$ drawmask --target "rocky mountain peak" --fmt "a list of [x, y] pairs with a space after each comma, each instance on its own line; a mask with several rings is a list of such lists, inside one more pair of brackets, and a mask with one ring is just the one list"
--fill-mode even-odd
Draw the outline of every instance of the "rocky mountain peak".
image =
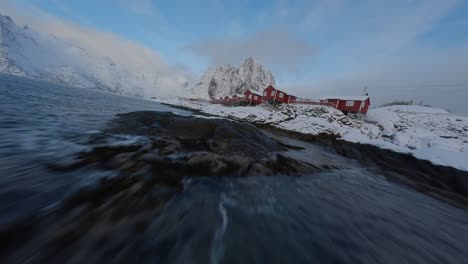
[[248, 58], [239, 68], [228, 64], [210, 68], [189, 92], [189, 97], [208, 99], [223, 97], [227, 95], [241, 94], [249, 89], [257, 91], [261, 91], [269, 85], [275, 85], [275, 80], [271, 72], [258, 62], [251, 58]]
[[247, 58], [244, 62], [240, 68], [249, 69], [253, 69], [257, 67], [263, 67], [262, 65], [252, 58]]
[[12, 20], [9, 16], [5, 16], [0, 14], [0, 43], [3, 45], [7, 45], [9, 41], [14, 40], [14, 35], [12, 31], [14, 30], [16, 26]]
[[13, 23], [12, 19], [11, 18], [11, 17], [0, 14], [0, 25], [3, 27], [5, 25]]

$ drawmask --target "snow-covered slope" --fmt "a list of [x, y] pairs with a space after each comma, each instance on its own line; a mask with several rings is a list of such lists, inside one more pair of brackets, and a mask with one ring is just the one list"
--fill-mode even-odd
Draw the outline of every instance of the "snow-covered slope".
[[268, 124], [282, 129], [315, 135], [322, 133], [334, 134], [347, 141], [374, 145], [383, 148], [411, 154], [420, 159], [428, 160], [435, 164], [449, 166], [459, 169], [468, 171], [468, 117], [453, 115], [443, 110], [419, 106], [393, 106], [371, 109], [364, 120], [355, 119], [345, 116], [342, 112], [330, 107], [307, 105], [282, 105], [276, 108], [265, 105], [253, 107], [224, 107], [220, 105], [201, 102], [170, 100], [164, 102], [176, 105], [180, 105], [199, 110], [211, 114], [243, 121]]
[[270, 85], [275, 85], [275, 80], [271, 72], [250, 57], [238, 68], [231, 65], [224, 65], [210, 68], [202, 77], [198, 83], [189, 91], [188, 97], [193, 98], [209, 99], [223, 97], [227, 95], [241, 94], [248, 89], [251, 89], [257, 91], [261, 91]]
[[[159, 73], [154, 69], [142, 69], [136, 70], [122, 62], [119, 64], [109, 57], [98, 55], [74, 44], [50, 35], [44, 35], [30, 29], [26, 26], [20, 27], [9, 17], [0, 14], [0, 72], [4, 73], [41, 79], [79, 87], [92, 88], [115, 93], [140, 97], [144, 95], [144, 89], [161, 88], [167, 87], [168, 78], [167, 74]], [[177, 77], [174, 83], [180, 83], [181, 91], [185, 81]]]
[[468, 170], [468, 117], [453, 115], [444, 110], [419, 106], [390, 106], [370, 110], [367, 117], [368, 122], [374, 122], [380, 127], [380, 132], [377, 137], [378, 141], [372, 142], [373, 144], [410, 153], [419, 158], [429, 160], [437, 164], [452, 166], [464, 170]]

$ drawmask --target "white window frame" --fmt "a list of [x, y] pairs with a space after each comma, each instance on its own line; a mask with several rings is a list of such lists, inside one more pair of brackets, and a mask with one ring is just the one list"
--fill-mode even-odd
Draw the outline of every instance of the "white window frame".
[[263, 96], [267, 96], [268, 92], [266, 91], [264, 91]]
[[346, 103], [346, 107], [354, 107], [355, 105], [355, 101], [353, 100], [347, 100]]
[[278, 96], [280, 97], [278, 98], [283, 98], [284, 97], [284, 93], [280, 92]]
[[252, 94], [249, 94], [248, 99], [252, 99]]
[[271, 96], [275, 96], [275, 91], [272, 91], [271, 94]]
[[254, 100], [258, 100], [258, 96], [254, 96]]

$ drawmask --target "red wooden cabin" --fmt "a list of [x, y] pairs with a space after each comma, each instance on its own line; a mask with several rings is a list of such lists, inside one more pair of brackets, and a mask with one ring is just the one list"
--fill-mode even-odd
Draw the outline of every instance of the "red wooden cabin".
[[225, 96], [222, 100], [222, 104], [224, 105], [228, 105], [230, 104], [232, 99], [228, 96]]
[[262, 101], [262, 95], [259, 93], [255, 91], [250, 90], [246, 90], [244, 93], [244, 101], [249, 104], [256, 105], [261, 103]]
[[289, 104], [287, 103], [293, 103], [297, 100], [297, 96], [290, 95], [280, 90], [275, 89], [272, 85], [270, 85], [264, 90], [263, 95], [263, 101], [268, 102], [277, 102]]
[[232, 97], [236, 100], [239, 101], [243, 101], [244, 99], [244, 94], [236, 94]]
[[264, 89], [263, 93], [262, 100], [266, 102], [270, 101], [274, 101], [274, 100], [276, 93], [276, 89], [271, 85]]
[[231, 102], [232, 105], [237, 106], [242, 105], [244, 100], [244, 95], [242, 94], [236, 94], [234, 95], [233, 96]]
[[288, 95], [288, 99], [287, 103], [296, 103], [297, 99], [297, 97], [292, 95]]
[[343, 111], [345, 113], [361, 113], [366, 114], [369, 108], [370, 104], [370, 98], [367, 96], [336, 96], [332, 97], [325, 97], [320, 100], [321, 103], [333, 106], [339, 110]]

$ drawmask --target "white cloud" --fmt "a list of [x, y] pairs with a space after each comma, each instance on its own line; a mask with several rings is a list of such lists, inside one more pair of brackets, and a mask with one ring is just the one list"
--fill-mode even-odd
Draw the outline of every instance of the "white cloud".
[[[442, 20], [448, 16], [464, 2], [457, 0], [440, 1], [436, 0], [392, 1], [369, 1], [359, 2], [343, 0], [317, 1], [304, 13], [302, 29], [316, 37], [321, 48], [320, 59], [316, 62], [317, 66], [310, 70], [310, 77], [304, 77], [299, 81], [284, 84], [290, 89], [305, 97], [315, 97], [328, 94], [361, 94], [364, 86], [368, 85], [375, 104], [380, 104], [386, 101], [398, 99], [412, 99], [416, 101], [423, 100], [427, 103], [444, 108], [449, 108], [457, 112], [468, 114], [468, 110], [461, 98], [468, 96], [468, 86], [446, 86], [446, 84], [468, 84], [466, 70], [468, 66], [468, 42], [462, 38], [451, 40], [441, 48], [431, 43], [432, 38], [425, 36]], [[460, 25], [453, 27], [449, 23], [447, 30], [460, 30]], [[435, 39], [443, 38], [436, 35]]]
[[184, 91], [184, 86], [191, 76], [185, 68], [168, 63], [161, 54], [141, 44], [130, 41], [112, 33], [100, 31], [92, 28], [85, 27], [57, 18], [31, 6], [22, 6], [18, 9], [8, 1], [1, 1], [0, 6], [3, 12], [12, 16], [18, 24], [26, 24], [39, 33], [53, 35], [59, 38], [75, 45], [83, 48], [96, 57], [108, 57], [129, 72], [137, 76], [141, 76], [147, 78], [145, 90], [145, 95], [150, 96], [167, 96], [175, 94], [180, 96]]
[[437, 50], [421, 48], [410, 49], [398, 55], [393, 55], [372, 63], [364, 63], [360, 66], [341, 73], [328, 75], [308, 85], [291, 85], [286, 88], [293, 90], [303, 97], [319, 97], [325, 95], [352, 95], [361, 94], [365, 86], [368, 86], [368, 91], [371, 96], [373, 105], [377, 106], [393, 100], [413, 100], [417, 102], [423, 101], [427, 104], [453, 111], [460, 114], [468, 114], [465, 100], [468, 96], [468, 78], [466, 72], [468, 68], [468, 46], [462, 46], [448, 50]]
[[315, 56], [318, 49], [303, 39], [287, 31], [275, 30], [265, 31], [244, 37], [232, 37], [221, 39], [217, 39], [202, 41], [188, 46], [187, 49], [191, 51], [196, 55], [209, 58], [213, 64], [223, 64], [227, 63], [238, 64], [246, 58], [251, 57], [256, 59], [268, 66], [281, 70], [292, 71], [298, 70], [301, 65]]

